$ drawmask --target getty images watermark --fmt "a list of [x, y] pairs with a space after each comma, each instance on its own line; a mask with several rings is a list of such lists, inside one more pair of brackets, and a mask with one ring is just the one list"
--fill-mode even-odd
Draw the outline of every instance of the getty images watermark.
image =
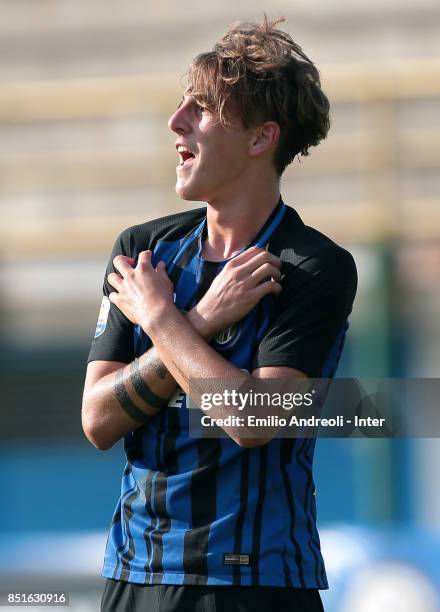
[[298, 379], [255, 380], [245, 388], [242, 381], [203, 379], [191, 380], [188, 402], [190, 435], [196, 437], [218, 437], [234, 434], [244, 437], [395, 437], [440, 437], [440, 379]]

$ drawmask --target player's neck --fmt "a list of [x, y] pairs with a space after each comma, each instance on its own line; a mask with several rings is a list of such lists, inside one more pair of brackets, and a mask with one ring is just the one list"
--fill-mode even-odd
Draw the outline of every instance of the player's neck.
[[204, 244], [203, 253], [206, 260], [218, 261], [230, 258], [239, 252], [254, 239], [277, 205], [280, 197], [279, 184], [268, 187], [259, 193], [229, 198], [222, 202], [217, 201], [207, 204], [207, 238]]

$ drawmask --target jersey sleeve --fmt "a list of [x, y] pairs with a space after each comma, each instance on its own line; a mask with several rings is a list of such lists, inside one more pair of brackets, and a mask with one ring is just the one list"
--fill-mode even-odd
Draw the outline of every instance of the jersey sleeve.
[[131, 242], [130, 229], [121, 232], [114, 245], [106, 270], [103, 286], [103, 295], [94, 338], [90, 350], [87, 363], [96, 360], [114, 361], [128, 363], [134, 360], [134, 326], [116, 306], [109, 301], [108, 296], [115, 289], [107, 282], [107, 276], [112, 272], [117, 272], [113, 265], [113, 259], [118, 255], [134, 256], [131, 252]]
[[355, 263], [349, 252], [335, 245], [321, 253], [306, 260], [297, 267], [291, 266], [282, 282], [283, 289], [279, 296], [275, 317], [259, 344], [253, 358], [252, 369], [271, 366], [283, 366], [298, 369], [310, 377], [320, 377], [325, 363], [339, 335], [344, 331], [347, 318], [351, 311], [357, 287], [357, 275]]

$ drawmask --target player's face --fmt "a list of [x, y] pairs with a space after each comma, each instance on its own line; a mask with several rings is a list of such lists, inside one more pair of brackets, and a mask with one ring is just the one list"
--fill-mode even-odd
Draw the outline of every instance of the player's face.
[[179, 156], [179, 164], [176, 169], [177, 173], [176, 192], [182, 198], [188, 200], [213, 202], [227, 197], [238, 190], [245, 188], [246, 174], [250, 159], [248, 154], [250, 138], [249, 132], [243, 128], [239, 119], [234, 119], [231, 127], [225, 128], [220, 122], [217, 115], [200, 107], [192, 96], [186, 95], [168, 123], [171, 130], [177, 134], [176, 146]]

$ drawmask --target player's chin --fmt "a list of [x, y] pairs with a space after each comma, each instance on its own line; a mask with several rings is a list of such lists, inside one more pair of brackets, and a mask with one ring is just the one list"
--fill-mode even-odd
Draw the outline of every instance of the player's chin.
[[198, 190], [193, 188], [192, 186], [187, 184], [181, 183], [178, 180], [175, 187], [175, 191], [179, 198], [185, 200], [196, 201], [200, 200], [201, 202], [203, 199], [198, 192]]
[[176, 187], [175, 191], [179, 198], [183, 200], [191, 200], [194, 198], [191, 198], [189, 193], [188, 193], [184, 190]]

